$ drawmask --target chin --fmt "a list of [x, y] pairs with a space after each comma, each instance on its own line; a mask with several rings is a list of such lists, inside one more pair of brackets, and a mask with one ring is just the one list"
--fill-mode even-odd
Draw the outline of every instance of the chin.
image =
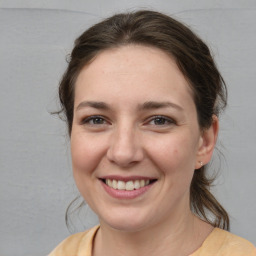
[[125, 232], [136, 232], [146, 229], [148, 221], [146, 221], [146, 218], [140, 217], [131, 214], [129, 216], [125, 215], [120, 216], [120, 213], [119, 216], [113, 215], [108, 218], [100, 219], [100, 224], [102, 225], [106, 225], [112, 228], [113, 229]]
[[108, 224], [111, 228], [119, 231], [126, 232], [130, 233], [137, 232], [144, 230], [146, 228], [145, 225], [141, 224], [138, 224], [133, 222], [127, 223], [129, 222], [123, 223], [125, 222], [122, 222], [118, 223], [108, 223]]

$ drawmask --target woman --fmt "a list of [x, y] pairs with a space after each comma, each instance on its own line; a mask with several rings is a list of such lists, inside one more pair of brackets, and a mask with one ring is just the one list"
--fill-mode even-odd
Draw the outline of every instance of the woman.
[[256, 255], [255, 247], [247, 241], [227, 232], [229, 225], [228, 214], [209, 191], [210, 182], [205, 175], [205, 166], [211, 159], [216, 142], [219, 128], [218, 115], [226, 104], [226, 89], [225, 84], [215, 65], [208, 48], [190, 29], [168, 16], [152, 11], [139, 11], [134, 13], [120, 14], [109, 18], [85, 31], [76, 41], [69, 64], [60, 84], [59, 93], [62, 109], [66, 116], [71, 143], [71, 149], [74, 178], [81, 195], [98, 216], [100, 225], [82, 233], [75, 234], [63, 241], [49, 256], [82, 255], [194, 255]]

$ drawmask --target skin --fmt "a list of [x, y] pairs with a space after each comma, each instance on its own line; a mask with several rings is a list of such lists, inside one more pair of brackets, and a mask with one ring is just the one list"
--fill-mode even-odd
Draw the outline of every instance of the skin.
[[[194, 171], [201, 167], [200, 161], [205, 164], [210, 161], [218, 133], [218, 120], [214, 116], [212, 127], [202, 132], [198, 124], [196, 109], [192, 93], [185, 78], [178, 68], [174, 60], [161, 50], [151, 47], [130, 45], [104, 51], [97, 56], [93, 62], [83, 68], [77, 79], [75, 91], [74, 116], [71, 135], [71, 151], [74, 177], [79, 191], [89, 205], [99, 217], [101, 227], [95, 238], [93, 255], [188, 255], [197, 249], [212, 230], [211, 226], [200, 220], [191, 213], [189, 205], [189, 190]], [[143, 194], [133, 199], [118, 199], [111, 196], [103, 189], [101, 178], [107, 175], [117, 175], [124, 178], [138, 176], [154, 178], [156, 182]]]

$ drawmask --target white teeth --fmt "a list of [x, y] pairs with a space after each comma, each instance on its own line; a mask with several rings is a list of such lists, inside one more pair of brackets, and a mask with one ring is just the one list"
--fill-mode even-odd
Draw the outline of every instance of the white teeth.
[[134, 190], [134, 185], [133, 181], [129, 181], [125, 183], [127, 184], [125, 186], [126, 190]]
[[112, 187], [112, 181], [109, 179], [107, 179], [106, 182], [108, 186]]
[[119, 190], [124, 190], [131, 191], [135, 189], [139, 189], [145, 186], [149, 185], [150, 181], [151, 180], [138, 180], [125, 182], [120, 180], [116, 180], [106, 179], [106, 184], [110, 187]]
[[[118, 181], [114, 180], [112, 182], [112, 188], [117, 189], [117, 182]], [[110, 185], [110, 187], [111, 187], [111, 186]]]
[[140, 187], [140, 181], [138, 180], [137, 179], [134, 183], [134, 187], [135, 189], [139, 189]]
[[120, 190], [125, 190], [126, 188], [125, 182], [124, 181], [120, 181], [120, 179], [117, 183], [117, 189]]

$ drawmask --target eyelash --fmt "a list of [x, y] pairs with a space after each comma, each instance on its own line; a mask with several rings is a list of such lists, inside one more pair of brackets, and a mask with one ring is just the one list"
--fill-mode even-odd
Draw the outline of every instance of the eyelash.
[[[107, 123], [106, 118], [104, 116], [96, 115], [95, 116], [91, 116], [84, 118], [81, 122], [81, 124], [98, 125], [102, 125], [106, 123]], [[102, 123], [90, 123], [90, 121], [96, 121], [97, 119], [101, 119], [100, 120], [104, 122]]]
[[[152, 125], [159, 126], [164, 126], [174, 124], [176, 124], [176, 122], [171, 118], [165, 116], [157, 115], [152, 117], [145, 123], [150, 123], [150, 122], [158, 120], [156, 119], [161, 120], [161, 122], [164, 121], [164, 123], [159, 124], [155, 124], [155, 123]], [[167, 121], [167, 125], [166, 123]]]
[[[147, 121], [143, 124], [146, 124], [158, 126], [164, 126], [174, 124], [176, 124], [176, 122], [172, 119], [168, 117], [159, 115], [155, 115], [157, 116], [153, 116], [146, 120]], [[84, 118], [81, 122], [81, 124], [98, 125], [103, 125], [107, 123], [107, 121], [105, 117], [100, 115], [94, 115], [96, 116], [91, 116]], [[157, 120], [160, 121], [160, 124], [157, 124], [155, 123]], [[154, 124], [149, 124], [152, 122], [154, 122]], [[97, 123], [98, 120], [101, 123]], [[93, 123], [90, 123], [92, 121]], [[96, 121], [96, 123], [94, 123], [94, 122]]]

